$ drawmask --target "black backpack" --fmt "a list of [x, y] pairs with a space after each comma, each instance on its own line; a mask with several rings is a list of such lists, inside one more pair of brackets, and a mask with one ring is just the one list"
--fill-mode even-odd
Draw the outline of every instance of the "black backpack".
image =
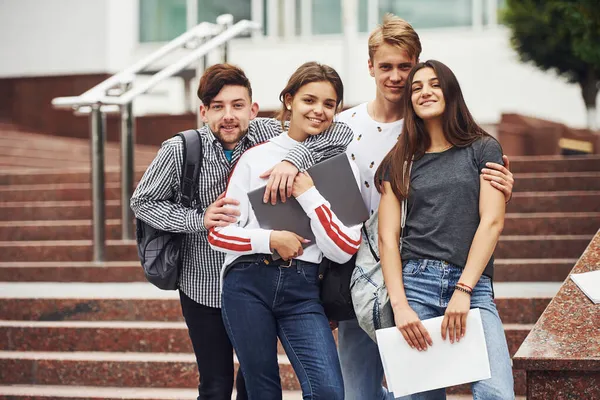
[[338, 321], [342, 321], [355, 318], [355, 314], [353, 306], [350, 288], [351, 278], [355, 266], [356, 256], [355, 254], [349, 261], [343, 264], [336, 263], [324, 257], [319, 267], [320, 293], [320, 299], [326, 315], [329, 320]]
[[[154, 285], [163, 290], [177, 290], [178, 282], [182, 259], [182, 245], [185, 234], [169, 232], [156, 229], [136, 217], [136, 234], [138, 254], [147, 280]], [[200, 134], [197, 130], [190, 130], [177, 134], [183, 139], [183, 158], [181, 187], [181, 204], [185, 207], [191, 207], [192, 201], [197, 191], [200, 170], [202, 165], [203, 151]]]

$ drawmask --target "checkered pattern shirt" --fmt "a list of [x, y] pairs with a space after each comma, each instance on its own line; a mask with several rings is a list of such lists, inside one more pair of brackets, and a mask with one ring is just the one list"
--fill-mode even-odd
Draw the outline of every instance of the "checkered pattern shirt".
[[[204, 211], [226, 188], [227, 180], [233, 166], [245, 150], [282, 133], [281, 123], [275, 119], [258, 118], [251, 121], [247, 134], [234, 148], [231, 162], [226, 158], [221, 144], [206, 125], [200, 129], [204, 157], [199, 179], [199, 192], [190, 209], [180, 205], [181, 195], [180, 185], [183, 159], [183, 141], [177, 136], [167, 140], [163, 143], [156, 157], [145, 172], [132, 196], [130, 204], [137, 218], [158, 229], [186, 234], [182, 248], [182, 268], [179, 281], [179, 287], [188, 297], [201, 304], [211, 307], [220, 308], [220, 273], [225, 255], [210, 248], [208, 241], [208, 232], [204, 224]], [[335, 123], [323, 134], [310, 137], [290, 151], [285, 159], [302, 171], [307, 169], [314, 164], [344, 151], [354, 135], [346, 123]]]

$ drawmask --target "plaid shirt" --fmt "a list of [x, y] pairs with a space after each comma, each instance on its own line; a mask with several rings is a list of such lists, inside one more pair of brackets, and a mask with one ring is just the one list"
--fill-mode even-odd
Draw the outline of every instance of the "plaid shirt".
[[[251, 121], [248, 132], [234, 148], [231, 163], [226, 158], [221, 144], [206, 125], [200, 129], [204, 155], [199, 180], [199, 194], [192, 204], [192, 208], [186, 208], [179, 204], [181, 197], [180, 187], [183, 158], [183, 142], [178, 136], [164, 141], [156, 157], [143, 175], [131, 199], [130, 205], [137, 218], [158, 229], [173, 232], [186, 233], [182, 250], [182, 268], [179, 281], [179, 287], [188, 297], [201, 304], [211, 307], [219, 308], [221, 303], [220, 294], [220, 273], [225, 255], [210, 248], [207, 237], [208, 232], [204, 224], [204, 210], [216, 200], [219, 195], [225, 191], [228, 177], [233, 166], [245, 150], [282, 133], [281, 123], [275, 119], [258, 118]], [[344, 123], [335, 123], [323, 134], [310, 137], [290, 151], [285, 159], [303, 171], [318, 162], [345, 151], [353, 136], [351, 129]]]

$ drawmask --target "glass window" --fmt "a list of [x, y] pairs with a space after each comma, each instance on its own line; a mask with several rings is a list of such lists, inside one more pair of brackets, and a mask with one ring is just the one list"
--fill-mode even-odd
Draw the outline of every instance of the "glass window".
[[312, 0], [312, 34], [318, 35], [319, 34], [338, 34], [342, 33], [342, 17], [341, 0]]
[[358, 32], [368, 32], [375, 27], [368, 27], [368, 8], [369, 0], [359, 0], [358, 7]]
[[186, 0], [140, 0], [139, 5], [140, 13], [139, 36], [140, 42], [160, 42], [172, 40], [186, 31]]
[[198, 22], [210, 22], [214, 23], [219, 15], [226, 14], [232, 14], [233, 16], [234, 23], [244, 19], [251, 20], [251, 0], [198, 0]]
[[[140, 10], [140, 42], [162, 42], [172, 40], [186, 31], [186, 0], [139, 0]], [[244, 19], [251, 19], [251, 0], [198, 0], [198, 22], [210, 22], [215, 23], [218, 16], [222, 14], [232, 14], [234, 18], [234, 22]]]
[[464, 26], [472, 26], [472, 0], [379, 0], [379, 16], [381, 20], [386, 13], [390, 12], [406, 20], [411, 23], [415, 29]]

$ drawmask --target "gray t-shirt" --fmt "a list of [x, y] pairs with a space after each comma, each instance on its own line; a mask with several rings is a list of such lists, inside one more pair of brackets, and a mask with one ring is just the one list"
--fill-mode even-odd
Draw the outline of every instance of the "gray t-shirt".
[[[480, 221], [479, 208], [480, 173], [486, 162], [494, 162], [503, 165], [501, 145], [492, 137], [485, 137], [477, 140], [469, 146], [461, 148], [455, 147], [440, 153], [428, 153], [413, 163], [411, 174], [406, 223], [403, 235], [402, 260], [421, 259], [433, 259], [442, 260], [464, 268], [472, 242]], [[483, 273], [491, 278], [493, 274], [493, 255]]]

